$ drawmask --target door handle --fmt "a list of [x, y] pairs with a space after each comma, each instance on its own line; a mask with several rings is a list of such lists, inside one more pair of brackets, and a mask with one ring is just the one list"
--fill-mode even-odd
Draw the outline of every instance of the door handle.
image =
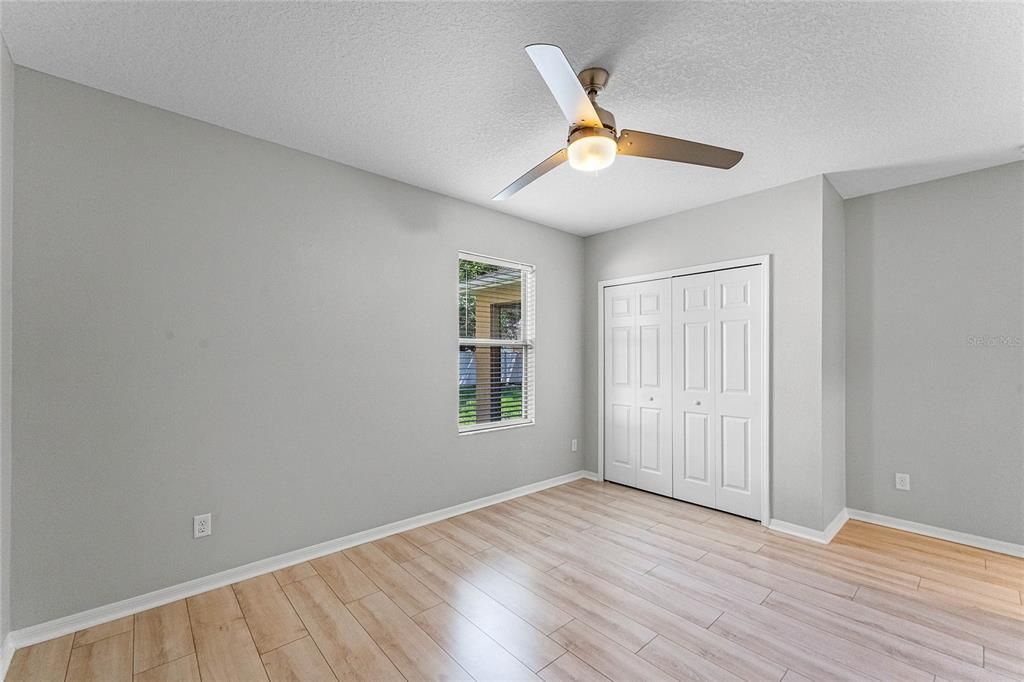
[[654, 395], [653, 397], [652, 395], [649, 399], [649, 401], [654, 401], [655, 399]]
[[702, 404], [700, 400], [696, 400], [698, 401], [695, 401], [695, 405], [700, 406]]

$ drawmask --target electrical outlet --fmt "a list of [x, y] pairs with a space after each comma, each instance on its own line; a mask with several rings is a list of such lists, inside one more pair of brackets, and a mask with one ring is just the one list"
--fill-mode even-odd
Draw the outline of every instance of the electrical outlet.
[[897, 490], [906, 491], [910, 491], [910, 475], [905, 473], [895, 473], [895, 486]]
[[212, 534], [212, 515], [209, 513], [194, 516], [193, 520], [194, 538], [198, 538], [208, 536]]
[[577, 452], [578, 450], [578, 439], [572, 439], [571, 442], [571, 451], [573, 452]]

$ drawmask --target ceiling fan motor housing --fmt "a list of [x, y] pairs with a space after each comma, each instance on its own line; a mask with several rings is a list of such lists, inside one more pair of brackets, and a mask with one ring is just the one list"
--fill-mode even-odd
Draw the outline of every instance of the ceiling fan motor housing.
[[601, 107], [594, 101], [594, 107], [604, 127], [614, 132], [616, 129], [616, 124], [614, 115], [609, 111]]
[[616, 131], [616, 124], [614, 115], [597, 104], [596, 99], [599, 93], [606, 87], [609, 77], [609, 71], [599, 67], [590, 67], [582, 71], [577, 75], [584, 90], [587, 94], [604, 129], [587, 126], [570, 126], [568, 140], [570, 144], [575, 140], [585, 136], [598, 135], [615, 139]]
[[585, 91], [589, 94], [594, 94], [598, 93], [606, 87], [609, 77], [609, 73], [606, 69], [599, 67], [591, 67], [579, 72], [578, 77]]
[[[613, 140], [616, 140], [616, 128], [614, 115], [594, 102], [594, 107], [602, 124], [602, 127], [588, 126], [571, 126], [569, 132], [567, 143], [571, 145], [576, 140], [590, 136], [598, 136], [607, 137]], [[593, 103], [593, 96], [591, 100]]]

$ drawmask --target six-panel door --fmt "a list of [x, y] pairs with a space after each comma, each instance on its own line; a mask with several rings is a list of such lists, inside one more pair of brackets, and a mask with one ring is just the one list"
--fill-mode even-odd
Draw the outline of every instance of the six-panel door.
[[761, 519], [761, 425], [762, 339], [761, 326], [763, 321], [760, 265], [715, 272], [716, 309], [715, 316], [717, 342], [716, 347], [715, 421], [716, 425], [715, 459], [717, 464], [715, 508], [750, 518]]
[[672, 479], [671, 407], [672, 401], [671, 374], [671, 298], [670, 280], [662, 279], [638, 284], [638, 341], [637, 350], [639, 381], [637, 396], [638, 411], [637, 438], [637, 487], [657, 494], [672, 495]]
[[705, 273], [672, 279], [673, 323], [673, 423], [674, 497], [705, 506], [715, 507], [716, 479], [714, 405], [716, 377], [715, 349], [716, 337], [715, 314], [715, 273]]
[[761, 517], [761, 350], [763, 315], [760, 265], [605, 288], [605, 477], [609, 480], [756, 519]]
[[604, 388], [605, 412], [605, 479], [630, 486], [636, 486], [636, 444], [635, 440], [637, 403], [636, 340], [637, 328], [638, 284], [605, 288], [605, 384]]
[[672, 488], [670, 336], [670, 290], [669, 279], [606, 288], [605, 293], [605, 479], [669, 496]]

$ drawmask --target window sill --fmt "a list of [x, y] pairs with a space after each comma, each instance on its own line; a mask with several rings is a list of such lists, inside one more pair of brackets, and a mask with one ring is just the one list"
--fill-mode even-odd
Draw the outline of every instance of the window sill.
[[480, 434], [532, 426], [536, 423], [533, 419], [528, 420], [512, 421], [494, 426], [487, 425], [460, 429], [458, 436], [464, 436]]

